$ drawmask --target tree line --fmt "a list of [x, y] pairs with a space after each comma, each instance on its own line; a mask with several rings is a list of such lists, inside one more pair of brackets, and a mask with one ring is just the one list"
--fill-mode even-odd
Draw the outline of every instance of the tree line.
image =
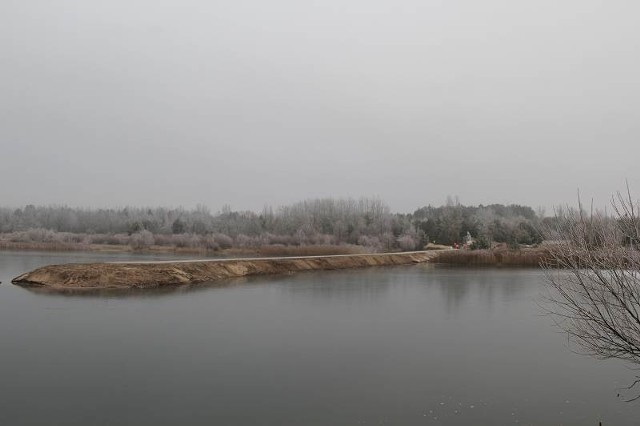
[[413, 213], [412, 221], [418, 230], [422, 232], [430, 241], [449, 245], [461, 242], [469, 234], [473, 239], [474, 248], [489, 248], [494, 243], [506, 243], [513, 247], [538, 244], [542, 241], [541, 224], [554, 219], [550, 218], [544, 218], [542, 213], [536, 213], [531, 207], [518, 205], [507, 205], [495, 204], [484, 206], [466, 206], [449, 201], [446, 205], [438, 207], [429, 206], [420, 208]]
[[303, 201], [275, 208], [268, 206], [257, 212], [232, 210], [228, 205], [213, 214], [204, 204], [193, 209], [157, 207], [153, 208], [130, 207], [103, 209], [76, 208], [65, 206], [39, 206], [29, 205], [17, 209], [0, 207], [0, 232], [21, 241], [38, 241], [60, 237], [59, 233], [72, 240], [108, 244], [201, 246], [211, 249], [235, 247], [258, 247], [275, 244], [288, 245], [336, 245], [347, 244], [363, 246], [378, 251], [422, 249], [428, 243], [451, 245], [463, 242], [468, 234], [473, 237], [476, 248], [488, 247], [495, 242], [505, 242], [511, 245], [539, 243], [542, 239], [538, 230], [542, 219], [530, 207], [514, 205], [465, 206], [457, 202], [450, 202], [441, 207], [425, 206], [409, 214], [393, 213], [387, 204], [377, 198], [343, 199], [324, 198]]

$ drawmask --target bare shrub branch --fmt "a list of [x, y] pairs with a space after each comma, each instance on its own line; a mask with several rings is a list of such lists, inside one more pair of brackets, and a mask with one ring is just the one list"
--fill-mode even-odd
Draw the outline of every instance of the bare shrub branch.
[[585, 352], [601, 358], [618, 358], [640, 364], [640, 254], [638, 250], [639, 232], [638, 206], [634, 204], [628, 189], [624, 196], [618, 192], [612, 201], [614, 216], [610, 217], [598, 212], [585, 212], [580, 201], [577, 209], [563, 209], [556, 212], [555, 225], [547, 234], [555, 236], [556, 241], [548, 247], [550, 255], [544, 266], [549, 287], [549, 294], [547, 308], [558, 324]]

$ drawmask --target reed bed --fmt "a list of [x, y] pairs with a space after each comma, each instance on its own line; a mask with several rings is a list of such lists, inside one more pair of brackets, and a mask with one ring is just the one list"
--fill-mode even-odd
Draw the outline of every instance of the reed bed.
[[502, 266], [525, 267], [538, 267], [544, 261], [548, 260], [549, 256], [549, 252], [542, 249], [522, 249], [520, 250], [449, 250], [439, 252], [437, 257], [433, 262], [447, 264], [477, 266]]

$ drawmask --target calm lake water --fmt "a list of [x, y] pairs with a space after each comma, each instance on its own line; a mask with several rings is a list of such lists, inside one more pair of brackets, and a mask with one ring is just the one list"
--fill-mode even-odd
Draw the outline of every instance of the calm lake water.
[[235, 280], [221, 284], [184, 289], [92, 295], [55, 295], [38, 293], [11, 285], [11, 278], [43, 264], [104, 260], [131, 259], [131, 255], [57, 254], [0, 251], [0, 424], [5, 425], [174, 425], [179, 424], [228, 425], [397, 425], [558, 424], [603, 425], [640, 424], [640, 403], [625, 403], [616, 393], [632, 382], [635, 373], [619, 361], [601, 361], [572, 353], [565, 339], [536, 303], [544, 287], [542, 274], [537, 270], [455, 269], [425, 265], [309, 273]]

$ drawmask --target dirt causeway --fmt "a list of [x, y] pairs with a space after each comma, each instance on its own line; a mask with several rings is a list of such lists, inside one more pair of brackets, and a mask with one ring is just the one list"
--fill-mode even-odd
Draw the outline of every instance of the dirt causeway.
[[66, 264], [44, 266], [19, 276], [11, 281], [15, 284], [25, 286], [43, 286], [53, 290], [78, 289], [133, 288], [152, 288], [209, 282], [223, 279], [253, 275], [282, 274], [315, 270], [326, 270], [412, 264], [428, 262], [436, 257], [436, 253], [432, 251], [398, 253], [297, 257], [285, 258], [264, 258], [220, 260], [132, 263], [112, 263]]

